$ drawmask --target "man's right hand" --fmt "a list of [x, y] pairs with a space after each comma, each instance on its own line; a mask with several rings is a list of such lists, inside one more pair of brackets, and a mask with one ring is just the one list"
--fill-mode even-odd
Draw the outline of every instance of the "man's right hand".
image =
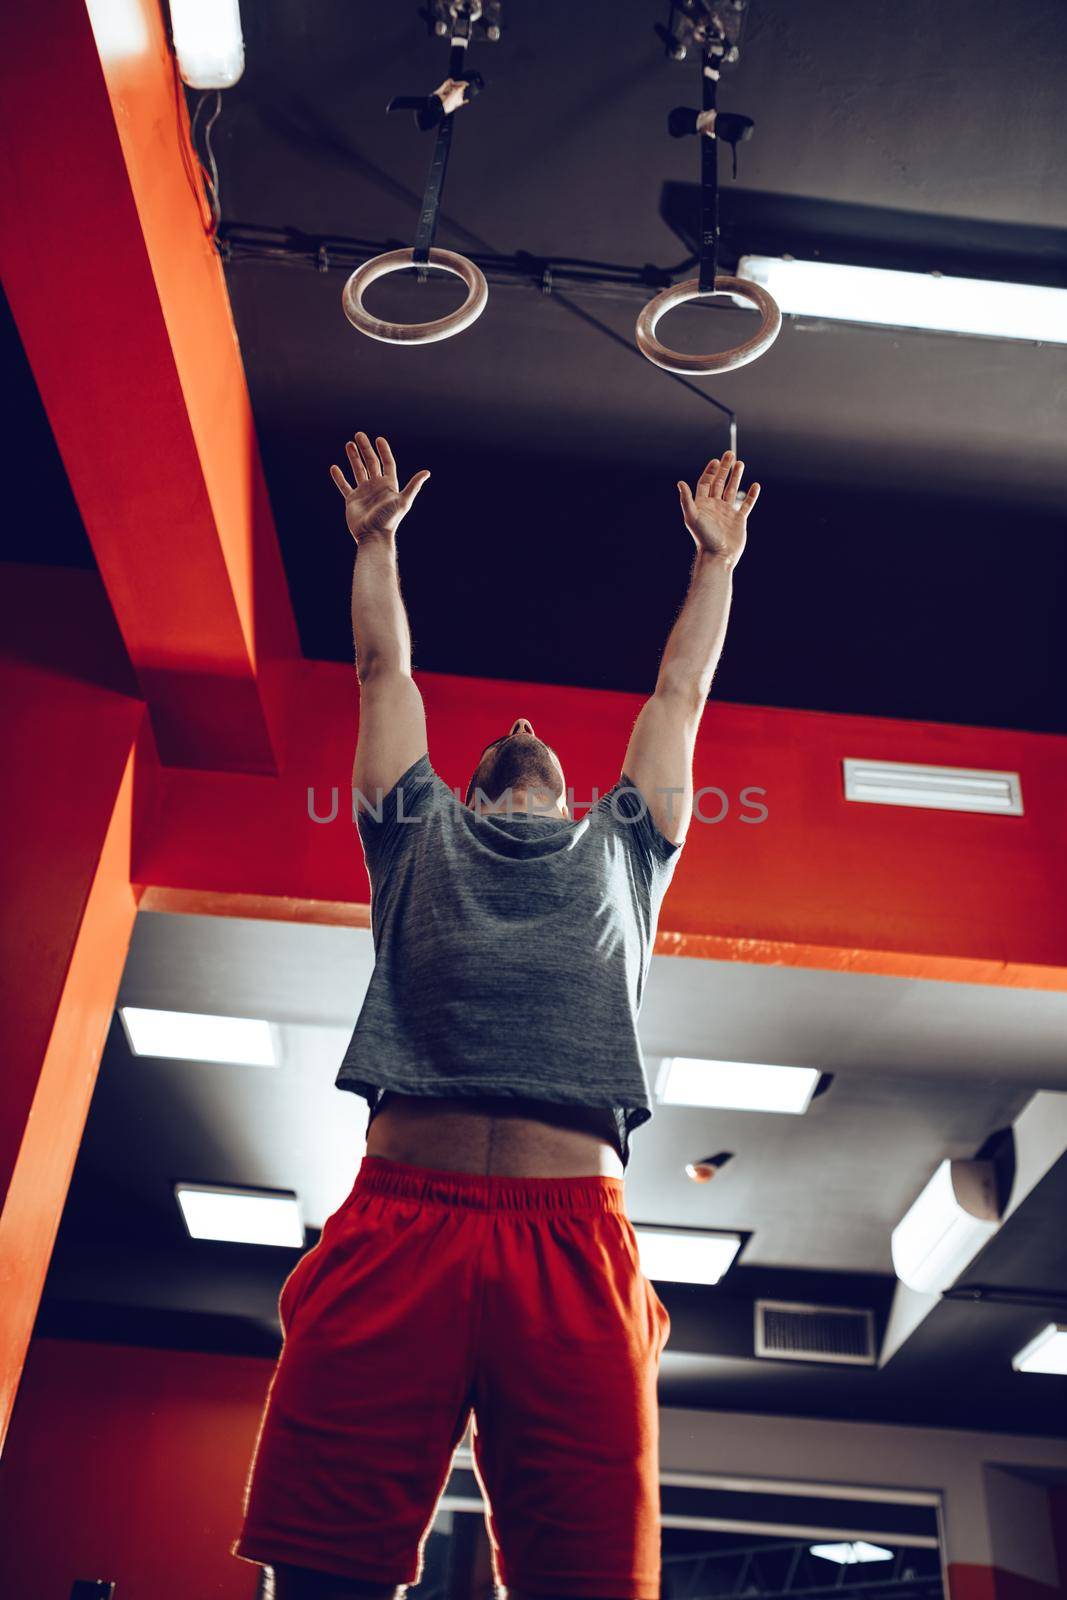
[[418, 471], [401, 491], [398, 487], [396, 465], [388, 442], [383, 436], [376, 439], [377, 451], [365, 432], [357, 432], [353, 441], [346, 442], [346, 454], [355, 483], [351, 485], [343, 472], [336, 464], [330, 468], [331, 477], [345, 499], [346, 520], [349, 531], [358, 545], [364, 537], [385, 535], [391, 537], [430, 475], [428, 470]]

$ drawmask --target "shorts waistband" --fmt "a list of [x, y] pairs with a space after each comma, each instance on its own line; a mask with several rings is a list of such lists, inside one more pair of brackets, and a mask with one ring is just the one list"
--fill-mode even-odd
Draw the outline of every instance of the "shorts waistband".
[[623, 1179], [607, 1175], [559, 1177], [518, 1177], [480, 1174], [425, 1168], [380, 1157], [364, 1155], [351, 1194], [370, 1193], [473, 1209], [538, 1212], [626, 1212]]

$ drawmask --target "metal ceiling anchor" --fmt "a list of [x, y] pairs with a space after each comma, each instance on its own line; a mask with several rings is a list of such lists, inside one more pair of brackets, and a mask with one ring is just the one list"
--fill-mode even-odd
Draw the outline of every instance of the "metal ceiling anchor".
[[[485, 85], [480, 74], [466, 70], [467, 55], [476, 23], [481, 22], [486, 38], [494, 40], [500, 37], [500, 0], [436, 0], [427, 18], [435, 35], [449, 37], [449, 71], [445, 80], [431, 95], [395, 97], [386, 111], [413, 110], [420, 130], [438, 129], [420, 210], [413, 249], [394, 250], [365, 261], [347, 280], [342, 295], [343, 312], [355, 328], [370, 338], [393, 344], [426, 344], [454, 336], [471, 325], [483, 313], [489, 296], [485, 275], [471, 260], [455, 252], [433, 246], [452, 139], [454, 112], [470, 102]], [[458, 276], [467, 287], [467, 296], [460, 308], [436, 320], [412, 324], [389, 322], [371, 315], [362, 304], [368, 285], [383, 277], [415, 266], [424, 281], [430, 265]]]
[[[635, 337], [639, 350], [654, 364], [675, 375], [700, 376], [734, 370], [760, 357], [778, 337], [783, 322], [778, 305], [763, 287], [716, 271], [719, 230], [718, 203], [718, 145], [721, 138], [731, 144], [735, 177], [738, 144], [750, 137], [754, 125], [749, 118], [717, 111], [717, 89], [722, 65], [739, 59], [738, 43], [747, 0], [682, 0], [668, 29], [657, 28], [672, 59], [683, 60], [697, 47], [701, 53], [702, 110], [676, 107], [668, 117], [668, 131], [675, 137], [697, 134], [701, 142], [701, 229], [698, 277], [686, 279], [662, 291], [643, 308], [636, 321]], [[760, 328], [750, 339], [730, 350], [704, 355], [675, 352], [655, 337], [656, 324], [671, 309], [698, 298], [714, 295], [729, 296], [749, 302], [760, 312]]]

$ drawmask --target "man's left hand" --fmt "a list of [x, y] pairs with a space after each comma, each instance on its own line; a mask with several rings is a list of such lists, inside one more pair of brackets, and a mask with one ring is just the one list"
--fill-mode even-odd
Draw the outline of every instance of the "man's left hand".
[[685, 523], [698, 548], [723, 560], [731, 567], [739, 560], [746, 542], [748, 517], [760, 493], [760, 484], [752, 483], [741, 505], [737, 505], [744, 465], [730, 450], [721, 457], [708, 462], [693, 494], [684, 481], [677, 484]]

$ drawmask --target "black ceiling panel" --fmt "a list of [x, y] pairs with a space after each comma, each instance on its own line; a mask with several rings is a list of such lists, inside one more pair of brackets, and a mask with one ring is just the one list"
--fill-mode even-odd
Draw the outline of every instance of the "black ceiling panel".
[[[1067, 531], [1061, 511], [1067, 479], [1067, 354], [1064, 347], [791, 321], [765, 358], [712, 384], [682, 382], [648, 365], [633, 346], [633, 321], [648, 291], [558, 290], [494, 281], [483, 318], [458, 338], [418, 349], [384, 346], [356, 334], [340, 312], [344, 273], [277, 261], [233, 260], [227, 275], [304, 648], [309, 656], [349, 661], [348, 579], [352, 553], [328, 470], [354, 428], [390, 434], [404, 473], [426, 465], [434, 474], [401, 536], [402, 573], [420, 669], [643, 691], [651, 688], [663, 639], [684, 594], [690, 553], [673, 486], [726, 445], [725, 421], [708, 396], [738, 412], [743, 454], [765, 488], [738, 577], [735, 611], [715, 694], [739, 702], [1067, 732]], [[1058, 104], [1067, 58], [1057, 5], [1038, 0], [998, 58], [996, 104], [1013, 107], [1011, 137], [991, 110], [988, 51], [1002, 8], [953, 0], [932, 12], [918, 0], [854, 8], [756, 0], [739, 66], [725, 73], [720, 103], [756, 118], [735, 188], [724, 174], [727, 252], [776, 247], [893, 263], [1064, 281], [1066, 189]], [[438, 242], [471, 253], [551, 255], [673, 267], [684, 257], [697, 170], [694, 142], [666, 137], [665, 111], [695, 92], [693, 64], [667, 64], [652, 30], [663, 8], [637, 3], [611, 12], [549, 0], [507, 7], [503, 40], [474, 50], [489, 87], [458, 119]], [[248, 71], [225, 99], [215, 135], [226, 224], [410, 243], [432, 142], [406, 116], [385, 116], [389, 96], [432, 88], [443, 75], [444, 45], [427, 36], [414, 4], [381, 8], [266, 0], [248, 16]], [[410, 320], [436, 315], [457, 301], [455, 285], [394, 278], [371, 289], [371, 307]], [[685, 347], [732, 341], [745, 316], [696, 307], [672, 313], [670, 338]]]

